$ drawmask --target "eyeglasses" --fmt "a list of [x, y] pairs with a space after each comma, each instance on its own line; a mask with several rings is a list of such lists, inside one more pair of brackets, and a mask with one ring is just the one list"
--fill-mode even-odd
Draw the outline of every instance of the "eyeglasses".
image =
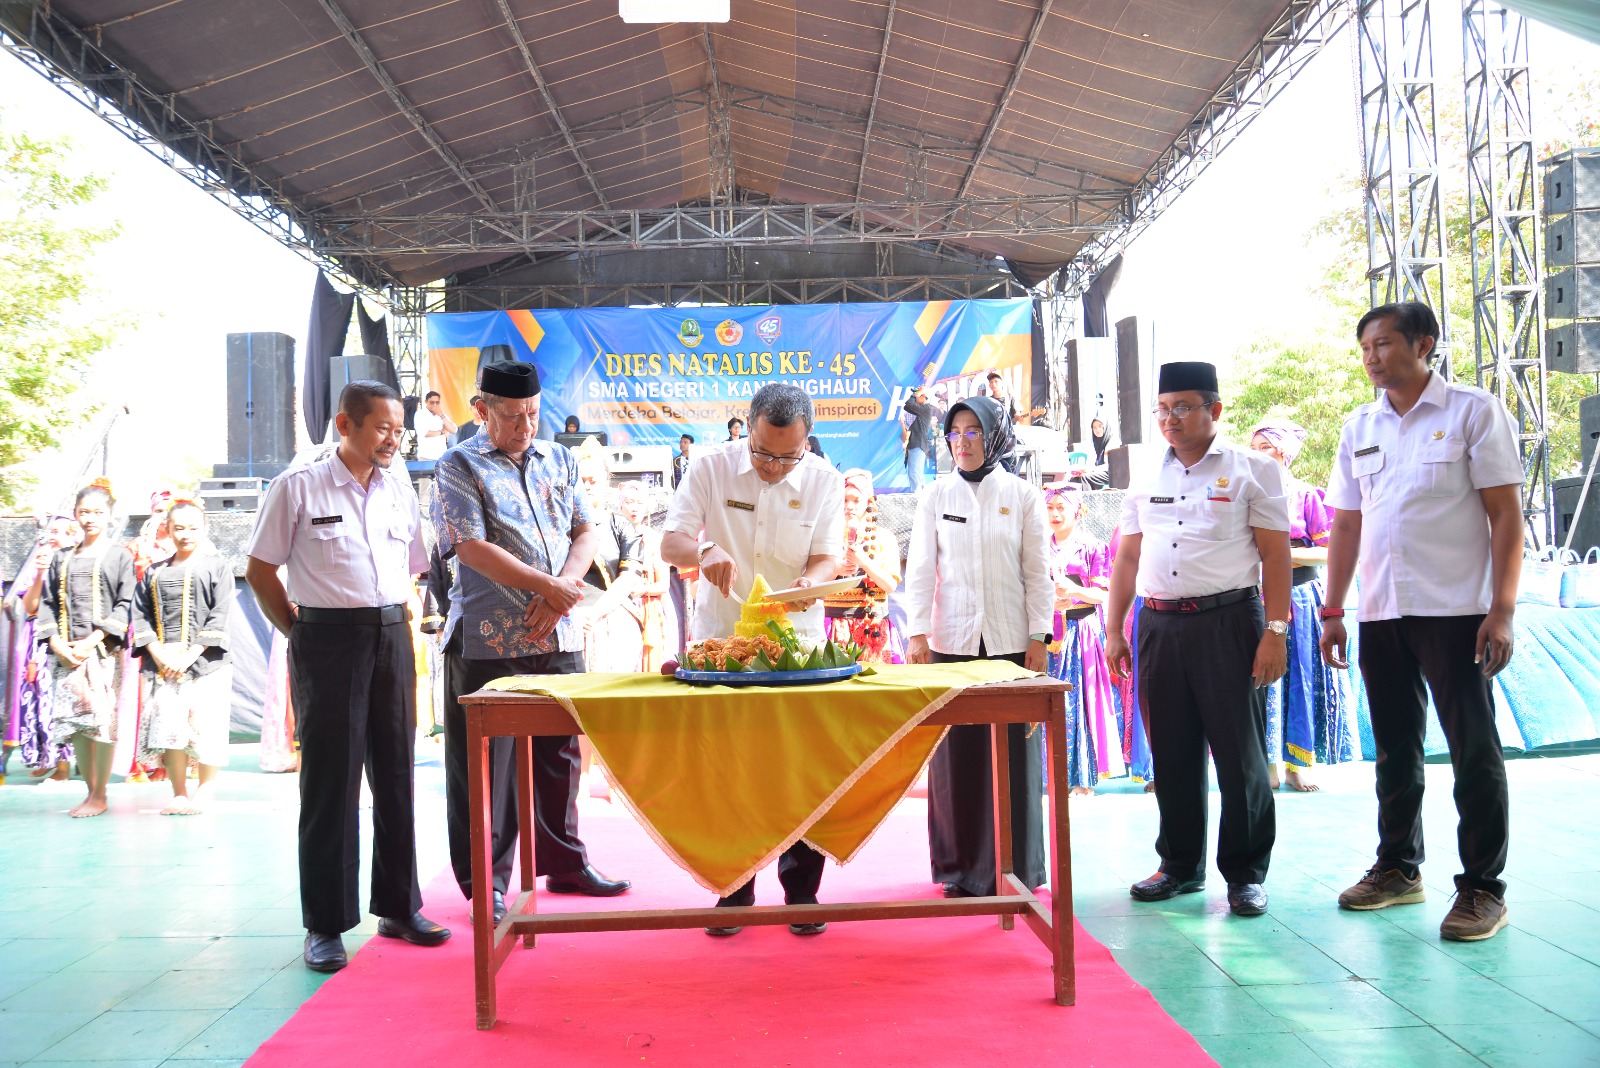
[[798, 456], [780, 456], [756, 450], [753, 445], [749, 447], [751, 456], [754, 461], [766, 463], [775, 463], [787, 467], [794, 467], [803, 461], [805, 454]]
[[973, 442], [978, 440], [984, 435], [981, 429], [969, 429], [965, 431], [952, 431], [944, 435], [952, 444], [964, 438], [969, 442]]
[[1191, 406], [1185, 405], [1178, 405], [1171, 408], [1159, 406], [1151, 410], [1151, 414], [1159, 421], [1166, 421], [1170, 419], [1182, 420], [1193, 412], [1210, 406], [1204, 405]]

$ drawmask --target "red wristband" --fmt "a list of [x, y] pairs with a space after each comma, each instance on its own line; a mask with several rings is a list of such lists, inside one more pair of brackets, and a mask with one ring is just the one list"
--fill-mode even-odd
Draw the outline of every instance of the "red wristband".
[[1323, 620], [1334, 619], [1342, 619], [1345, 615], [1344, 609], [1340, 608], [1330, 608], [1325, 606], [1320, 609], [1320, 616]]

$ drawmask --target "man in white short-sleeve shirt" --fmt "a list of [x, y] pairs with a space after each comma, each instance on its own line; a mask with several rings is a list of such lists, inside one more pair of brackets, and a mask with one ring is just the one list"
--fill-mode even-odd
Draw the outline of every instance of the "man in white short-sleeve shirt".
[[458, 429], [443, 412], [441, 395], [435, 391], [430, 391], [425, 395], [423, 408], [415, 413], [414, 423], [417, 440], [417, 456], [419, 460], [437, 461], [451, 444]]
[[[247, 552], [246, 577], [264, 614], [288, 639], [290, 678], [301, 747], [299, 865], [306, 966], [318, 972], [338, 971], [348, 963], [340, 935], [359, 924], [359, 798], [363, 769], [371, 789], [373, 821], [370, 911], [380, 917], [377, 934], [433, 947], [450, 938], [450, 931], [422, 917], [415, 848], [414, 759], [416, 673], [407, 606], [414, 576], [428, 569], [428, 556], [421, 540], [418, 500], [404, 468], [391, 469], [404, 428], [400, 397], [391, 387], [370, 380], [346, 384], [339, 398], [337, 449], [276, 477], [267, 490]], [[287, 569], [287, 589], [277, 576], [280, 565]]]
[[[802, 390], [789, 384], [771, 383], [760, 388], [751, 400], [748, 437], [736, 438], [695, 458], [675, 493], [664, 526], [661, 554], [666, 562], [685, 569], [699, 566], [700, 576], [691, 640], [730, 636], [757, 573], [774, 589], [813, 585], [835, 578], [843, 550], [843, 477], [835, 469], [806, 450], [814, 419], [811, 398]], [[779, 877], [788, 904], [816, 904], [825, 857], [801, 840], [779, 857]], [[792, 604], [789, 619], [800, 639], [822, 641], [824, 609], [819, 601]], [[718, 901], [718, 907], [754, 905], [754, 877]], [[796, 935], [816, 935], [825, 929], [826, 923], [790, 924]], [[737, 926], [707, 927], [712, 936], [726, 937], [740, 932]]]
[[1439, 327], [1433, 311], [1418, 302], [1378, 306], [1361, 318], [1357, 330], [1365, 370], [1381, 396], [1356, 410], [1345, 422], [1325, 500], [1336, 510], [1330, 538], [1323, 653], [1331, 667], [1347, 667], [1347, 636], [1341, 607], [1360, 559], [1360, 661], [1378, 755], [1376, 770], [1380, 838], [1375, 865], [1338, 899], [1344, 909], [1368, 910], [1422, 901], [1425, 679], [1448, 741], [1454, 770], [1462, 874], [1456, 877], [1456, 903], [1440, 926], [1441, 937], [1464, 942], [1492, 937], [1507, 921], [1502, 873], [1507, 858], [1509, 798], [1501, 744], [1496, 728], [1491, 680], [1512, 655], [1512, 620], [1523, 541], [1521, 503], [1522, 466], [1509, 414], [1493, 396], [1475, 387], [1447, 382], [1430, 368]]
[[1214, 761], [1221, 800], [1216, 863], [1228, 886], [1229, 907], [1236, 916], [1259, 916], [1269, 905], [1264, 883], [1275, 838], [1275, 803], [1268, 779], [1264, 721], [1252, 690], [1269, 685], [1285, 673], [1291, 577], [1288, 510], [1281, 469], [1268, 457], [1223, 441], [1216, 423], [1223, 410], [1214, 366], [1200, 362], [1174, 362], [1160, 367], [1155, 415], [1169, 450], [1125, 495], [1108, 609], [1106, 655], [1111, 671], [1127, 678], [1133, 659], [1122, 627], [1135, 592], [1145, 599], [1138, 620], [1138, 694], [1148, 723], [1160, 824], [1156, 845], [1161, 868], [1129, 889], [1142, 902], [1203, 890], [1206, 877], [1208, 748]]

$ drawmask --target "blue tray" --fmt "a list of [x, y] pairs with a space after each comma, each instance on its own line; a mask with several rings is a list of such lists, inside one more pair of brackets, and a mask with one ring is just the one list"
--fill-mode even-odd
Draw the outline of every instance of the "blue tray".
[[694, 685], [765, 686], [787, 686], [838, 681], [858, 674], [864, 669], [859, 662], [842, 667], [780, 672], [726, 672], [678, 669], [673, 676], [679, 680]]

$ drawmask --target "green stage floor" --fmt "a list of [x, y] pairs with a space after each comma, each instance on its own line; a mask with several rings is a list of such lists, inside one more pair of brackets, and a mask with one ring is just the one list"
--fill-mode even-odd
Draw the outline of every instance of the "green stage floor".
[[[1225, 1066], [1561, 1065], [1600, 1063], [1600, 755], [1512, 761], [1511, 927], [1489, 942], [1462, 946], [1438, 941], [1456, 862], [1449, 765], [1429, 766], [1427, 904], [1363, 914], [1340, 912], [1333, 899], [1370, 864], [1375, 818], [1370, 763], [1323, 769], [1320, 794], [1280, 794], [1270, 913], [1252, 921], [1230, 918], [1217, 874], [1206, 892], [1155, 904], [1132, 902], [1125, 887], [1154, 870], [1155, 802], [1136, 787], [1112, 782], [1097, 796], [1072, 800], [1076, 902], [1083, 925]], [[323, 981], [304, 968], [292, 840], [297, 803], [296, 776], [260, 774], [253, 746], [237, 746], [216, 812], [197, 818], [159, 817], [169, 791], [164, 784], [114, 784], [109, 815], [75, 822], [63, 814], [82, 797], [81, 785], [38, 785], [15, 773], [0, 791], [0, 1068], [23, 1064], [240, 1065]], [[419, 866], [425, 882], [445, 865], [442, 778], [437, 745], [425, 743], [418, 753]], [[352, 954], [376, 923], [370, 920], [345, 940]]]

